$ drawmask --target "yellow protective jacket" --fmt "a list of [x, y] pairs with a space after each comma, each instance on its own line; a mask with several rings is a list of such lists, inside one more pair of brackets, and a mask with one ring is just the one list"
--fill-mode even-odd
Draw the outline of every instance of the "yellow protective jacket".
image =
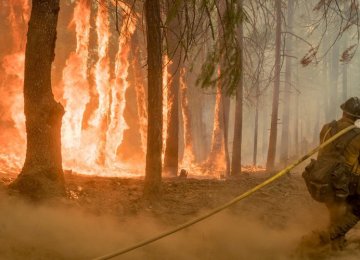
[[[344, 155], [346, 163], [352, 168], [352, 172], [358, 175], [360, 175], [359, 157], [360, 157], [360, 134], [359, 134], [353, 138], [347, 146], [344, 152]], [[355, 122], [348, 118], [344, 117], [337, 121], [337, 132], [342, 130], [349, 126], [355, 124], [353, 123]], [[328, 124], [324, 125], [320, 133], [320, 143], [322, 143], [327, 140], [331, 135], [330, 133], [331, 127], [329, 122]], [[318, 156], [321, 156], [321, 154], [331, 152], [331, 150], [335, 149], [333, 145], [329, 145], [320, 151]]]

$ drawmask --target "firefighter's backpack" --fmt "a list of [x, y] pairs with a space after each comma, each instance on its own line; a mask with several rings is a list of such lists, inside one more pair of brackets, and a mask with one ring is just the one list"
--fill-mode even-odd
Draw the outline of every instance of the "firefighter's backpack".
[[[360, 133], [360, 129], [354, 128], [336, 140], [331, 144], [333, 147], [330, 152], [325, 153], [318, 157], [317, 160], [313, 159], [311, 161], [306, 167], [302, 175], [305, 181], [308, 190], [313, 199], [319, 202], [329, 203], [337, 199], [345, 199], [350, 193], [349, 189], [352, 172], [351, 166], [345, 163], [344, 153], [347, 147], [354, 138]], [[330, 122], [330, 127], [328, 133], [332, 136], [338, 132], [337, 125], [337, 121]]]

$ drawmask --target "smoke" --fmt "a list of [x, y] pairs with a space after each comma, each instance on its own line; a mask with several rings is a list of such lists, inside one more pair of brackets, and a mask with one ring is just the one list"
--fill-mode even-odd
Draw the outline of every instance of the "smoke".
[[[0, 259], [91, 259], [112, 252], [160, 233], [173, 227], [175, 222], [182, 222], [178, 219], [165, 221], [171, 224], [160, 222], [160, 216], [155, 216], [145, 212], [137, 215], [117, 216], [101, 215], [94, 215], [64, 201], [57, 202], [56, 206], [52, 204], [44, 205], [33, 205], [0, 194], [0, 212]], [[320, 217], [315, 221], [312, 215], [311, 219], [313, 223], [309, 225], [310, 218], [305, 216], [311, 212], [299, 211], [291, 221], [284, 227], [272, 227], [268, 222], [256, 217], [236, 212], [232, 210], [220, 214], [199, 224], [157, 242], [115, 259], [289, 259], [302, 236], [307, 233], [322, 221]], [[175, 212], [173, 218], [178, 216]]]

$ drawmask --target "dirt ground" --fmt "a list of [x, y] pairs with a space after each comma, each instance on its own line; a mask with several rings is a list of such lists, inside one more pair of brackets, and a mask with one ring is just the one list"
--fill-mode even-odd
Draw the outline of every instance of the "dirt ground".
[[[180, 178], [164, 179], [162, 196], [157, 203], [150, 204], [142, 199], [143, 179], [97, 177], [66, 173], [68, 198], [50, 202], [45, 205], [34, 205], [0, 193], [0, 236], [0, 259], [89, 259], [112, 252], [162, 232], [202, 214], [228, 201], [265, 180], [269, 175], [265, 173], [252, 173], [233, 180]], [[153, 244], [114, 259], [308, 259], [297, 255], [296, 249], [302, 236], [313, 230], [325, 227], [328, 221], [327, 214], [324, 206], [311, 200], [299, 173], [293, 173], [279, 180], [227, 210], [203, 222]], [[343, 252], [327, 251], [317, 255], [316, 259], [359, 259], [360, 255], [360, 230], [356, 227], [349, 235], [349, 244]], [[0, 186], [4, 191], [7, 184], [16, 177], [15, 173], [1, 173]]]

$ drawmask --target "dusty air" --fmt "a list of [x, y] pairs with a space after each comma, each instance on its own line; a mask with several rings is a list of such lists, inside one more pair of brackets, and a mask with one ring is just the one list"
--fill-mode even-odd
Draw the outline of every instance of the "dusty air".
[[360, 86], [359, 65], [360, 13], [359, 0], [143, 0], [0, 0], [0, 259], [19, 260], [114, 259], [360, 259]]

